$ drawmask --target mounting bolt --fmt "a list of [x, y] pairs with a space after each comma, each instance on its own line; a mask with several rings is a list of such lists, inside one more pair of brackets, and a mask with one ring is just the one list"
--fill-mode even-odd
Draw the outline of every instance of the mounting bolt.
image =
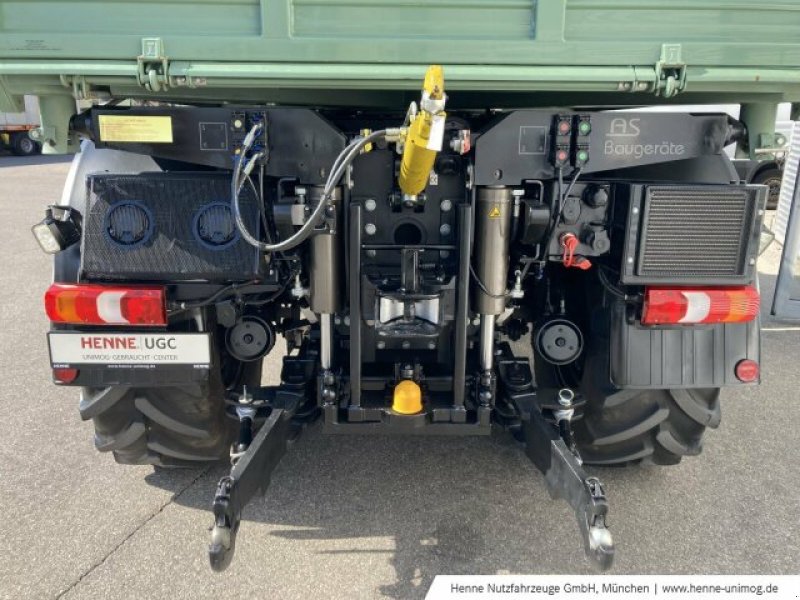
[[385, 349], [386, 345], [387, 344], [383, 341], [379, 341], [376, 343], [376, 347], [379, 349]]
[[568, 388], [561, 388], [558, 393], [558, 400], [560, 405], [566, 407], [571, 406], [574, 400], [575, 396], [574, 392]]
[[242, 404], [247, 405], [251, 404], [253, 400], [253, 396], [248, 392], [247, 386], [243, 386], [243, 390], [241, 395], [239, 398], [239, 403]]

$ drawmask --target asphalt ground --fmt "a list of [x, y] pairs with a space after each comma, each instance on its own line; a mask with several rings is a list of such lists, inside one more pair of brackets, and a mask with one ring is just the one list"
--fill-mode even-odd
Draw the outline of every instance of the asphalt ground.
[[[77, 389], [56, 387], [50, 383], [42, 295], [51, 277], [51, 260], [37, 247], [29, 229], [58, 198], [70, 163], [65, 158], [0, 158], [0, 209], [4, 221], [0, 242], [5, 277], [0, 302], [0, 522], [0, 597], [16, 600], [26, 598], [422, 598], [435, 574], [590, 573], [573, 516], [566, 506], [549, 498], [541, 476], [507, 435], [470, 439], [419, 439], [324, 436], [313, 427], [296, 442], [275, 473], [269, 492], [246, 509], [233, 566], [223, 574], [212, 574], [206, 561], [211, 498], [223, 468], [155, 473], [152, 468], [122, 466], [94, 450], [92, 425], [79, 419]], [[764, 319], [762, 385], [724, 391], [722, 428], [708, 433], [703, 454], [670, 468], [595, 469], [606, 485], [611, 508], [609, 521], [618, 549], [613, 573], [797, 574], [800, 570], [799, 368], [800, 326]], [[769, 305], [781, 249], [773, 243], [760, 262], [764, 304]], [[279, 357], [271, 356], [267, 374], [275, 376]]]

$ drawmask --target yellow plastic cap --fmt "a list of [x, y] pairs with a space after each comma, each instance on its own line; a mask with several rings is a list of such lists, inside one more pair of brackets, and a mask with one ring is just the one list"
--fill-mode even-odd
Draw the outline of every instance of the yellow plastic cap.
[[422, 397], [421, 390], [418, 384], [410, 380], [403, 380], [398, 383], [394, 389], [392, 409], [396, 412], [401, 414], [410, 415], [418, 413], [422, 411]]

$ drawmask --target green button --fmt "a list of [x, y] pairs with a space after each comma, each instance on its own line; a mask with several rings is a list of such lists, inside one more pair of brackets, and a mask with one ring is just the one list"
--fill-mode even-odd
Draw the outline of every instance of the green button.
[[584, 136], [589, 134], [591, 131], [591, 126], [590, 122], [586, 121], [582, 121], [579, 125], [579, 130], [580, 134]]
[[578, 161], [581, 162], [587, 162], [589, 158], [588, 152], [582, 150], [578, 152], [577, 157]]

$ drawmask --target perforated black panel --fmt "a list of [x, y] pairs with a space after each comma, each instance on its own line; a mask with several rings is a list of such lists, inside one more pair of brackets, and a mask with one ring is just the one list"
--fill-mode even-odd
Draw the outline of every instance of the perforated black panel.
[[[235, 229], [230, 212], [230, 175], [226, 173], [183, 173], [147, 173], [136, 175], [99, 174], [87, 177], [87, 193], [84, 213], [82, 248], [82, 274], [85, 279], [112, 280], [175, 281], [200, 280], [220, 282], [250, 279], [259, 273], [259, 252], [244, 241]], [[240, 203], [244, 219], [252, 233], [258, 234], [259, 218], [255, 195], [247, 185], [242, 191]]]

